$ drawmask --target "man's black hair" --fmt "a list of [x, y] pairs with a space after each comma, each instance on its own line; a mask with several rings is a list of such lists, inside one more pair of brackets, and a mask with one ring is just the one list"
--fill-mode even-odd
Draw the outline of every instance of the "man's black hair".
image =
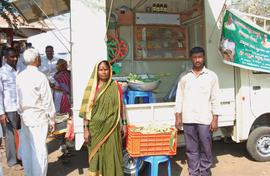
[[204, 57], [205, 56], [205, 52], [203, 48], [201, 47], [193, 47], [190, 51], [189, 56], [190, 54], [190, 58], [193, 54], [202, 53], [203, 53]]
[[14, 48], [10, 47], [9, 47], [5, 49], [4, 54], [7, 58], [8, 57], [10, 52], [13, 52], [17, 54], [17, 52]]
[[51, 48], [52, 50], [53, 48], [53, 46], [49, 45], [47, 45], [45, 49]]

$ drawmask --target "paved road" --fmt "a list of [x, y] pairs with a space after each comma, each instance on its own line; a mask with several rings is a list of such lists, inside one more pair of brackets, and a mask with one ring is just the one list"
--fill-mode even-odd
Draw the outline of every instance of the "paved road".
[[[214, 159], [214, 165], [212, 171], [212, 176], [270, 176], [270, 162], [256, 162], [251, 160], [248, 155], [245, 148], [245, 144], [226, 144], [222, 142], [214, 142], [214, 146], [213, 144], [215, 158]], [[73, 152], [74, 155], [71, 160], [70, 164], [63, 164], [58, 158], [62, 153], [58, 150], [59, 144], [59, 139], [55, 139], [48, 142], [49, 162], [48, 176], [79, 176], [77, 175], [87, 176], [87, 151], [85, 147], [80, 152]], [[178, 150], [178, 154], [171, 159], [172, 167], [172, 176], [188, 176], [187, 168], [186, 159], [184, 152], [184, 148], [180, 147]], [[4, 172], [4, 176], [22, 176], [24, 172], [20, 171], [15, 171], [7, 168], [6, 164], [2, 158], [1, 164], [3, 167]], [[166, 176], [166, 164], [162, 164], [159, 169], [160, 171], [159, 176]], [[139, 175], [145, 176], [147, 172], [147, 166], [143, 173]]]

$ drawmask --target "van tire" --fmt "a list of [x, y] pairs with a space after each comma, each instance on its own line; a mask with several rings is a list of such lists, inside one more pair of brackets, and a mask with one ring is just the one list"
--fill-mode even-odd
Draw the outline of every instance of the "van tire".
[[249, 136], [248, 139], [246, 146], [247, 150], [252, 158], [257, 161], [262, 161], [260, 162], [266, 161], [270, 161], [270, 127], [259, 127], [255, 129], [254, 129]]

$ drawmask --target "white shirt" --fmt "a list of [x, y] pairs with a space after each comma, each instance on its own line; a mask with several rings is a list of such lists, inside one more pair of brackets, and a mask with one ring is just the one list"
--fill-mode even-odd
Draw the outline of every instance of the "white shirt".
[[237, 29], [236, 28], [234, 24], [235, 23], [228, 24], [228, 22], [226, 22], [225, 27], [228, 29], [233, 31]]
[[41, 58], [41, 67], [40, 65], [39, 70], [45, 74], [49, 80], [51, 82], [55, 82], [53, 76], [54, 78], [55, 73], [57, 72], [56, 65], [56, 64], [59, 59], [54, 57], [50, 60], [49, 60], [46, 56]]
[[21, 116], [23, 121], [26, 126], [36, 126], [48, 123], [50, 117], [55, 117], [55, 109], [54, 105], [51, 91], [48, 80], [45, 75], [38, 70], [37, 67], [31, 66], [26, 66], [28, 67], [17, 76], [17, 84], [18, 106], [18, 112]]
[[235, 47], [235, 43], [233, 42], [231, 42], [227, 39], [225, 39], [223, 43], [224, 50], [229, 49], [227, 50], [231, 50], [234, 54]]
[[5, 114], [5, 112], [12, 112], [17, 111], [17, 104], [16, 85], [16, 81], [17, 71], [9, 65], [8, 64], [4, 64], [0, 69], [0, 115]]
[[196, 77], [195, 73], [191, 70], [179, 80], [176, 96], [176, 113], [182, 113], [182, 119], [183, 123], [191, 123], [204, 124], [208, 125], [211, 123], [213, 115], [219, 115], [219, 107], [220, 103], [218, 98], [219, 90], [218, 78], [215, 73], [205, 68], [203, 68], [202, 72]]

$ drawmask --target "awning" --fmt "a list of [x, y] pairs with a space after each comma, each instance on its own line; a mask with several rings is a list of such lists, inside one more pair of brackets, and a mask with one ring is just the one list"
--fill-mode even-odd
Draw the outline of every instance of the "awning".
[[52, 30], [54, 30], [54, 29], [50, 23], [48, 21], [45, 25], [45, 22], [37, 22], [29, 24], [24, 24], [22, 19], [19, 17], [16, 18], [16, 22], [14, 22], [14, 25], [10, 25], [6, 20], [1, 17], [0, 18], [0, 31], [3, 29], [12, 29], [14, 35], [19, 35], [19, 36], [27, 38], [34, 35], [38, 35], [38, 34]]
[[26, 26], [24, 26], [26, 27], [22, 26], [18, 28], [18, 31], [15, 30], [14, 33], [19, 33], [24, 36], [28, 38], [29, 37], [43, 33], [54, 29], [46, 28], [38, 28]]
[[70, 0], [16, 0], [12, 2], [14, 6], [27, 22], [30, 23], [34, 22], [39, 21], [46, 18], [46, 16], [50, 17], [60, 15], [66, 13], [70, 11]]

